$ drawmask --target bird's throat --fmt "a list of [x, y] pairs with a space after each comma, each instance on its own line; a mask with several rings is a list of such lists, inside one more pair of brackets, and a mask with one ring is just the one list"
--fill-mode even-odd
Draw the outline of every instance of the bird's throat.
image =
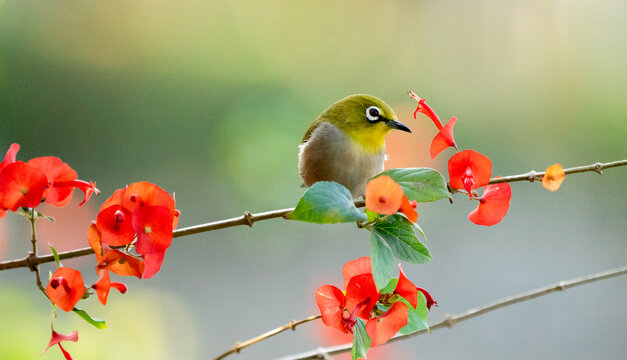
[[347, 133], [347, 136], [361, 147], [365, 152], [374, 154], [379, 153], [384, 150], [385, 144], [385, 136], [390, 132], [389, 128], [382, 128], [380, 129], [370, 129], [367, 131], [354, 131]]

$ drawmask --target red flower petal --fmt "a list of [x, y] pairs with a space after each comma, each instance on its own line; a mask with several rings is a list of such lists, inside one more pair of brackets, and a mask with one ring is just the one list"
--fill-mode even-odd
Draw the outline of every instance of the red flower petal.
[[166, 207], [160, 206], [146, 206], [137, 209], [133, 214], [132, 219], [132, 226], [137, 235], [137, 242], [135, 246], [137, 253], [142, 254], [160, 253], [165, 251], [171, 245], [173, 233], [172, 224], [172, 213]]
[[426, 103], [424, 98], [422, 99], [415, 94], [411, 91], [409, 91], [409, 95], [414, 99], [418, 101], [418, 105], [414, 113], [414, 118], [417, 118], [417, 113], [420, 112], [428, 116], [432, 120], [439, 130], [441, 130], [442, 126], [441, 122], [439, 118], [433, 109]]
[[13, 143], [8, 150], [3, 161], [1, 162], [0, 163], [0, 170], [7, 165], [16, 162], [16, 155], [19, 150], [20, 147], [18, 143]]
[[65, 267], [61, 267], [56, 270], [48, 284], [46, 289], [46, 293], [52, 302], [65, 311], [71, 311], [84, 294], [85, 288], [81, 274], [79, 271]]
[[135, 276], [141, 279], [144, 272], [144, 262], [134, 257], [117, 250], [108, 250], [101, 258], [96, 266], [96, 271], [99, 271], [103, 269], [109, 270], [120, 276]]
[[408, 308], [406, 304], [402, 302], [395, 302], [386, 313], [380, 316], [369, 320], [366, 325], [366, 332], [372, 341], [371, 346], [377, 346], [385, 343], [397, 333], [402, 328], [408, 324]]
[[396, 214], [402, 203], [403, 190], [393, 179], [386, 175], [383, 175], [369, 181], [366, 187], [365, 202], [366, 200], [366, 208], [371, 211], [375, 212], [379, 214], [390, 215]]
[[133, 222], [131, 214], [127, 209], [119, 205], [113, 205], [99, 212], [97, 216], [97, 227], [100, 233], [101, 242], [104, 244], [114, 246], [122, 246], [131, 243], [135, 236], [135, 232], [133, 228]]
[[317, 289], [315, 296], [315, 300], [321, 314], [323, 323], [327, 326], [336, 328], [345, 333], [350, 332], [342, 325], [342, 317], [345, 307], [346, 300], [344, 295], [341, 290], [334, 286], [330, 285], [323, 285]]
[[0, 208], [14, 211], [21, 207], [29, 207], [33, 208], [41, 203], [47, 183], [45, 174], [41, 171], [28, 165], [21, 161], [18, 161], [7, 165], [0, 171]]
[[489, 226], [495, 225], [501, 221], [508, 211], [511, 197], [511, 186], [507, 183], [500, 183], [486, 186], [478, 207], [469, 214], [469, 218], [474, 224]]
[[366, 306], [362, 307], [357, 311], [356, 315], [364, 319], [370, 319], [370, 313], [377, 302], [380, 295], [376, 288], [375, 282], [372, 274], [361, 274], [351, 278], [346, 288], [346, 308], [352, 312], [356, 309], [357, 305], [369, 299]]
[[161, 252], [146, 254], [142, 255], [144, 260], [145, 268], [143, 274], [143, 278], [146, 279], [150, 278], [156, 274], [159, 271], [163, 261], [165, 253], [165, 251]]
[[121, 205], [125, 190], [126, 189], [119, 189], [115, 191], [114, 192], [111, 197], [110, 197], [106, 200], [105, 201], [100, 208], [99, 211], [100, 212], [109, 207], [113, 205]]
[[470, 193], [471, 190], [487, 185], [490, 179], [492, 168], [491, 161], [485, 156], [473, 150], [464, 150], [453, 155], [449, 160], [448, 167], [451, 186], [456, 189], [465, 189]]
[[175, 206], [174, 199], [164, 190], [152, 183], [143, 181], [144, 182], [137, 182], [129, 185], [125, 190], [122, 199], [122, 205], [126, 208], [133, 212], [141, 207], [148, 206], [161, 206], [166, 207], [174, 216], [175, 210]]
[[438, 133], [434, 138], [431, 144], [430, 153], [433, 160], [441, 152], [448, 147], [453, 147], [457, 148], [456, 144], [454, 140], [453, 129], [457, 119], [456, 117], [452, 117], [449, 121]]
[[103, 250], [102, 245], [100, 239], [100, 234], [97, 227], [95, 222], [89, 226], [87, 233], [87, 237], [89, 245], [93, 249], [97, 259], [99, 262], [103, 254]]
[[118, 282], [111, 282], [108, 270], [100, 270], [100, 279], [91, 287], [96, 291], [99, 301], [104, 305], [106, 305], [107, 300], [111, 287], [115, 288], [123, 294], [128, 290], [125, 284]]
[[61, 347], [61, 341], [67, 341], [78, 342], [78, 331], [74, 331], [67, 335], [62, 334], [55, 332], [57, 331], [52, 330], [52, 334], [51, 339], [48, 345], [42, 352], [42, 354], [46, 352], [49, 348], [55, 345], [59, 345], [62, 352], [67, 360], [72, 360], [70, 354]]
[[403, 213], [407, 217], [410, 222], [416, 223], [418, 218], [418, 214], [415, 209], [414, 205], [410, 202], [404, 194], [403, 194], [401, 206], [399, 210], [399, 212]]
[[420, 288], [418, 286], [417, 290], [421, 292], [425, 297], [427, 309], [429, 310], [434, 304], [437, 308], [438, 304], [433, 298], [430, 294], [430, 293], [425, 290], [426, 289]]
[[372, 274], [371, 265], [371, 261], [369, 257], [362, 257], [348, 262], [342, 267], [342, 272], [344, 280], [344, 288], [346, 289], [350, 280], [355, 276], [363, 274]]
[[71, 187], [56, 187], [52, 185], [57, 182], [68, 182], [77, 179], [77, 173], [67, 164], [57, 157], [47, 156], [49, 157], [40, 157], [34, 158], [28, 161], [27, 164], [44, 172], [47, 178], [48, 187], [44, 195], [46, 199], [46, 203], [59, 207], [66, 205], [70, 201], [73, 188]]
[[397, 294], [407, 300], [415, 309], [417, 305], [417, 301], [418, 291], [415, 285], [411, 281], [407, 279], [399, 263], [399, 276], [397, 284], [393, 294]]
[[102, 305], [106, 305], [107, 300], [111, 285], [110, 280], [109, 272], [106, 270], [102, 270], [100, 273], [100, 278], [96, 283], [91, 286], [96, 291], [98, 298]]

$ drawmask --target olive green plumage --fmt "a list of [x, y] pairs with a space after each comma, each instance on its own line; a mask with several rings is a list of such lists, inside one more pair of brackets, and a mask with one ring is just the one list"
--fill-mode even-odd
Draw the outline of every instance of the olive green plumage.
[[399, 122], [393, 110], [383, 101], [373, 96], [367, 95], [351, 95], [333, 104], [317, 117], [304, 135], [299, 152], [299, 170], [305, 184], [309, 186], [318, 181], [335, 181], [347, 187], [354, 198], [364, 195], [366, 184], [369, 179], [383, 170], [385, 155], [385, 136], [393, 129], [411, 132], [406, 126]]

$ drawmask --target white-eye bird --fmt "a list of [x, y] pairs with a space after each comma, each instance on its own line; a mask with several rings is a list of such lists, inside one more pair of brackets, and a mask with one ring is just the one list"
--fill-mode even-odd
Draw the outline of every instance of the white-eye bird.
[[314, 121], [305, 134], [299, 149], [299, 171], [305, 185], [310, 186], [319, 181], [335, 181], [345, 186], [351, 193], [354, 198], [364, 195], [366, 185], [369, 179], [383, 171], [385, 156], [385, 136], [393, 129], [411, 132], [409, 128], [398, 121], [394, 111], [383, 101], [373, 96], [360, 94], [348, 96], [331, 105]]

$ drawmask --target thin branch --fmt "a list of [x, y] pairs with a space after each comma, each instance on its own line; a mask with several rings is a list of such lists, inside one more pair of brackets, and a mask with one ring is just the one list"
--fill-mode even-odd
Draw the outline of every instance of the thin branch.
[[[598, 162], [594, 164], [564, 169], [566, 175], [570, 174], [593, 171], [602, 174], [602, 170], [609, 168], [627, 165], [627, 159], [606, 163], [602, 163]], [[492, 184], [508, 182], [525, 181], [533, 182], [542, 180], [545, 172], [537, 172], [533, 170], [525, 174], [516, 175], [494, 178], [491, 179], [489, 183]]]
[[[281, 218], [295, 209], [289, 208], [253, 214], [247, 211], [242, 216], [178, 229], [173, 232], [173, 237], [178, 237], [232, 227], [242, 225], [247, 225], [252, 227], [255, 222], [265, 220], [276, 218]], [[29, 267], [54, 261], [53, 255], [44, 255], [0, 262], [0, 271], [14, 268]], [[566, 174], [570, 174], [591, 171], [601, 173], [603, 169], [627, 165], [627, 160], [621, 160], [608, 163], [597, 163], [586, 166], [575, 167], [563, 170]], [[539, 172], [531, 171], [525, 174], [493, 178], [488, 182], [492, 184], [505, 182], [528, 181], [532, 182], [541, 179], [545, 172]], [[94, 253], [91, 248], [86, 247], [70, 251], [59, 253], [59, 258], [62, 260], [88, 255]], [[363, 200], [355, 201], [356, 207], [363, 207], [365, 204]]]
[[[442, 328], [452, 328], [455, 324], [498, 309], [539, 297], [555, 292], [565, 290], [569, 288], [618, 276], [627, 274], [627, 266], [622, 267], [585, 276], [543, 287], [513, 296], [508, 297], [479, 307], [471, 309], [456, 315], [446, 315], [443, 320], [430, 326], [431, 331]], [[322, 359], [326, 356], [335, 355], [350, 351], [352, 344], [344, 344], [344, 345], [322, 348], [281, 358], [280, 360], [293, 360]], [[425, 329], [412, 334], [402, 335], [398, 335], [389, 340], [387, 343], [403, 340], [411, 337], [420, 335], [429, 332]]]
[[226, 357], [231, 354], [240, 352], [244, 348], [269, 338], [289, 329], [295, 330], [296, 326], [315, 320], [321, 318], [321, 315], [316, 315], [297, 321], [292, 321], [282, 326], [269, 331], [265, 333], [240, 343], [241, 342], [236, 343], [232, 348], [220, 355], [213, 359], [215, 360], [220, 360]]

